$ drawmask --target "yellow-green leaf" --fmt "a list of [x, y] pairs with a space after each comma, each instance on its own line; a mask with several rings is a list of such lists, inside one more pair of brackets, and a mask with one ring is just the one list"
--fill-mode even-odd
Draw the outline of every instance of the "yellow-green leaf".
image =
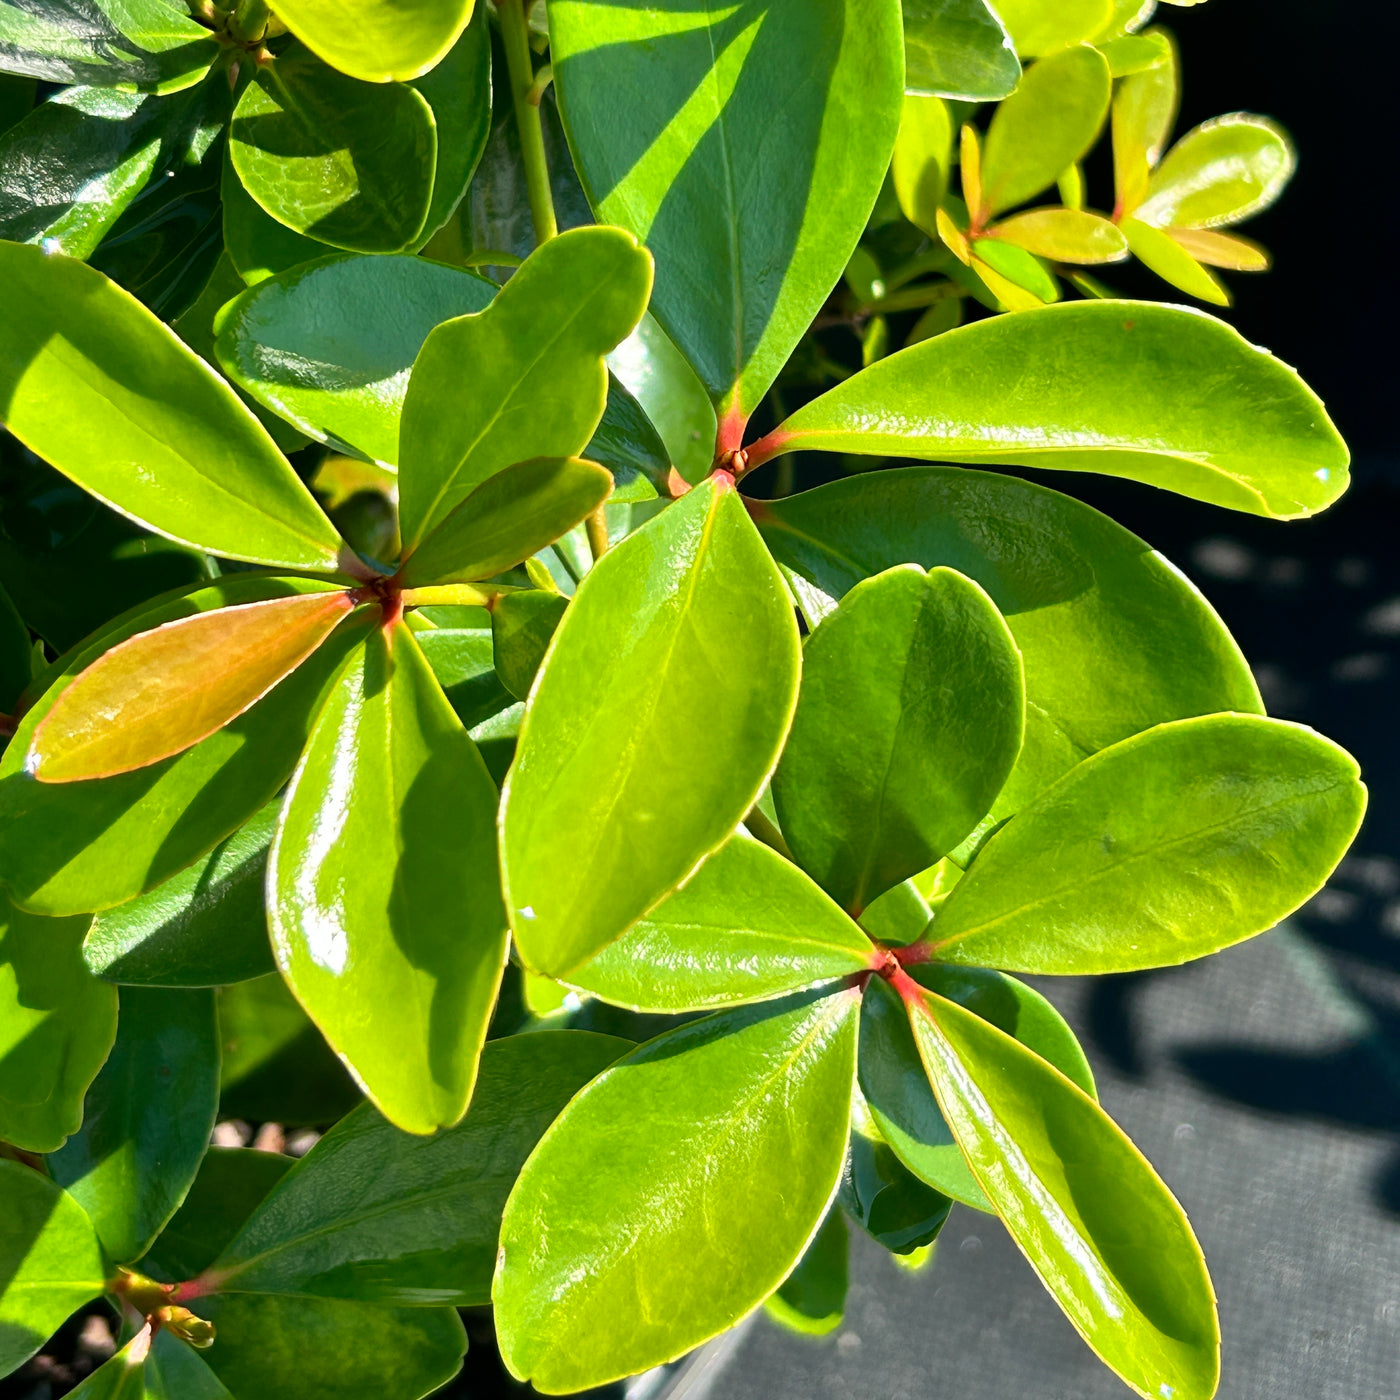
[[330, 65], [366, 82], [406, 81], [427, 72], [447, 54], [472, 17], [475, 0], [356, 0], [352, 12], [339, 0], [277, 0], [276, 13], [296, 36]]
[[1047, 208], [1026, 211], [998, 224], [991, 232], [995, 236], [1038, 256], [1061, 262], [1088, 265], [1121, 261], [1128, 256], [1128, 242], [1122, 232], [1108, 219], [1081, 209]]

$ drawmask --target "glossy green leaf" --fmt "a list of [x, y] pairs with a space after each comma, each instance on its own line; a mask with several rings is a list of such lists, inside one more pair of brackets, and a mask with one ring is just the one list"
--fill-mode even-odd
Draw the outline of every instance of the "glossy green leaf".
[[569, 984], [612, 1003], [640, 1011], [671, 1012], [714, 1008], [775, 997], [822, 982], [867, 971], [875, 954], [869, 939], [796, 867], [768, 847], [741, 832], [731, 837], [683, 886], [599, 954], [566, 977]]
[[448, 54], [473, 15], [474, 0], [358, 0], [353, 23], [347, 24], [343, 8], [334, 0], [283, 0], [277, 12], [294, 34], [337, 70], [370, 83], [383, 83], [414, 78], [431, 70]]
[[772, 782], [779, 823], [797, 861], [840, 906], [856, 915], [887, 889], [939, 860], [965, 837], [986, 813], [1016, 762], [1022, 743], [1025, 698], [1020, 657], [1007, 625], [982, 587], [952, 569], [940, 568], [928, 573], [911, 563], [858, 583], [816, 629], [804, 647], [803, 683], [791, 733]]
[[1108, 112], [1111, 84], [1107, 62], [1096, 49], [1078, 44], [1039, 61], [1027, 70], [1016, 91], [998, 106], [987, 133], [982, 171], [984, 208], [992, 214], [1018, 205], [1050, 186], [1065, 169], [1079, 161], [1093, 144]]
[[1191, 131], [1174, 146], [1152, 175], [1147, 198], [1136, 210], [1136, 217], [1149, 225], [1210, 228], [1240, 222], [1274, 203], [1296, 168], [1296, 155], [1287, 134], [1275, 121], [1248, 113], [1236, 113], [1210, 120]]
[[1028, 1260], [1075, 1327], [1105, 1363], [1142, 1397], [1205, 1400], [1214, 1395], [1219, 1374], [1219, 1330], [1213, 1291], [1200, 1249], [1181, 1208], [1136, 1148], [1091, 1098], [1010, 1037], [950, 1001], [924, 993], [916, 995], [907, 1009], [924, 1065], [971, 1170]]
[[830, 995], [814, 994], [716, 1014], [670, 1031], [618, 1061], [575, 1098], [533, 1152], [507, 1202], [493, 1292], [498, 1340], [508, 1369], [548, 1395], [601, 1384], [673, 1359], [731, 1325], [776, 1289], [800, 1258], [835, 1193], [847, 1136], [858, 1017], [858, 998], [850, 991]]
[[860, 580], [910, 559], [925, 568], [952, 567], [981, 583], [1006, 619], [1023, 659], [1027, 697], [1026, 736], [1020, 761], [993, 812], [1003, 817], [1039, 793], [1090, 753], [1165, 721], [1225, 710], [1262, 712], [1262, 702], [1244, 657], [1208, 603], [1179, 571], [1135, 536], [1085, 504], [1032, 483], [966, 469], [922, 466], [862, 475], [762, 506], [759, 527], [775, 556], [790, 572], [813, 624]]
[[[733, 831], [765, 785], [791, 721], [801, 658], [795, 622], [779, 575], [728, 478], [718, 477], [695, 489], [606, 554], [587, 576], [557, 633], [530, 702], [515, 763], [503, 793], [502, 850], [508, 909], [520, 954], [533, 969], [558, 978], [593, 956], [673, 890]], [[617, 743], [617, 717], [627, 717], [629, 743]]]
[[595, 0], [554, 0], [549, 12], [554, 74], [566, 130], [585, 190], [598, 219], [626, 227], [653, 251], [659, 271], [651, 311], [696, 370], [726, 421], [741, 424], [755, 408], [841, 275], [877, 197], [896, 133], [903, 81], [898, 0], [748, 0], [713, 11], [697, 9], [689, 0], [666, 0], [642, 10]]
[[509, 1191], [537, 1141], [579, 1089], [632, 1046], [626, 1041], [581, 1031], [548, 1031], [490, 1042], [482, 1053], [480, 1078], [467, 1117], [456, 1127], [428, 1138], [402, 1133], [366, 1104], [338, 1123], [266, 1197], [213, 1264], [208, 1278], [220, 1291], [353, 1298], [383, 1303], [481, 1305], [489, 1302], [501, 1217]]
[[220, 1116], [255, 1122], [272, 1121], [288, 1126], [329, 1125], [362, 1102], [362, 1095], [344, 1067], [294, 997], [281, 976], [276, 974], [218, 989], [222, 1053]]
[[313, 654], [356, 607], [351, 595], [343, 591], [304, 593], [194, 614], [139, 633], [112, 647], [65, 685], [34, 730], [25, 761], [26, 772], [46, 783], [68, 783], [129, 773], [182, 753], [250, 709]]
[[937, 1238], [950, 1213], [952, 1200], [910, 1173], [881, 1135], [859, 1090], [853, 1104], [852, 1127], [847, 1160], [838, 1195], [841, 1206], [872, 1238], [894, 1254], [905, 1255], [927, 1247]]
[[432, 108], [437, 136], [437, 154], [430, 209], [417, 238], [421, 246], [448, 222], [461, 202], [483, 153], [490, 132], [492, 116], [491, 41], [486, 6], [476, 6], [470, 22], [444, 58], [411, 84]]
[[414, 245], [429, 214], [437, 155], [437, 137], [432, 109], [423, 94], [404, 84], [370, 85], [336, 71], [304, 49], [296, 48], [261, 66], [239, 100], [230, 130], [230, 161], [249, 194], [269, 214], [295, 232], [356, 252], [396, 252]]
[[84, 1094], [110, 1052], [117, 1025], [116, 990], [97, 980], [83, 967], [80, 950], [87, 918], [52, 920], [20, 911], [0, 890], [0, 1139], [32, 1152], [51, 1152], [80, 1127]]
[[201, 859], [146, 894], [96, 916], [83, 942], [83, 960], [94, 975], [119, 984], [162, 987], [218, 986], [261, 976], [276, 970], [267, 933], [263, 891], [267, 853], [281, 804], [275, 800]]
[[[900, 996], [883, 979], [873, 978], [865, 991], [861, 1021], [859, 1079], [875, 1128], [900, 1161], [923, 1182], [950, 1197], [981, 1210], [993, 1209], [945, 1120], [929, 1084]], [[1021, 1043], [1089, 1095], [1096, 1095], [1093, 1074], [1074, 1034], [1053, 1006], [1035, 990], [1011, 977], [986, 969], [950, 968], [928, 963], [910, 968], [918, 984], [958, 1003]]]
[[82, 4], [33, 4], [18, 0], [0, 2], [0, 69], [66, 85], [79, 83], [160, 92], [172, 92], [196, 82], [218, 57], [221, 49], [208, 29], [195, 23], [184, 7], [165, 0], [95, 0]]
[[[1035, 255], [1057, 261], [1088, 265], [1120, 261], [1128, 255], [1127, 241], [1120, 229], [1107, 219], [1082, 209], [1049, 208], [1027, 211], [998, 224], [994, 230], [995, 236]], [[979, 251], [985, 255], [984, 247], [979, 244]]]
[[1017, 51], [1025, 57], [1051, 53], [1095, 36], [1109, 24], [1115, 12], [1112, 0], [1034, 0], [996, 0], [996, 8], [1011, 37]]
[[806, 1335], [823, 1336], [835, 1330], [842, 1320], [849, 1279], [849, 1247], [847, 1227], [841, 1211], [834, 1204], [796, 1267], [764, 1305], [770, 1317], [792, 1330]]
[[1108, 972], [1182, 963], [1265, 931], [1317, 892], [1345, 853], [1365, 812], [1366, 793], [1353, 758], [1306, 727], [1248, 715], [1216, 715], [1160, 726], [1086, 760], [993, 837], [939, 911], [932, 934], [936, 957], [943, 961], [1048, 973]]
[[296, 232], [268, 214], [245, 189], [230, 160], [226, 158], [221, 178], [221, 196], [224, 238], [229, 257], [243, 281], [251, 286], [305, 262], [325, 256], [334, 251], [329, 245]]
[[613, 483], [610, 473], [596, 463], [573, 457], [541, 457], [511, 465], [487, 478], [438, 523], [407, 557], [397, 576], [404, 587], [483, 580], [501, 573], [527, 560], [581, 522], [608, 499]]
[[1241, 236], [1208, 229], [1184, 229], [1172, 228], [1168, 235], [1197, 261], [1215, 267], [1244, 271], [1266, 271], [1270, 265], [1269, 253], [1262, 246]]
[[609, 373], [607, 402], [602, 419], [582, 454], [585, 458], [599, 462], [613, 474], [615, 484], [610, 501], [616, 504], [654, 499], [668, 490], [671, 461], [669, 450], [657, 429], [639, 402], [615, 374]]
[[1152, 171], [1159, 161], [1175, 121], [1180, 94], [1179, 67], [1171, 36], [1164, 31], [1151, 31], [1168, 43], [1169, 56], [1166, 62], [1131, 75], [1118, 83], [1112, 106], [1112, 136], [1116, 197], [1115, 218], [1131, 213], [1146, 199]]
[[271, 1190], [295, 1164], [295, 1159], [278, 1153], [246, 1148], [211, 1147], [206, 1153], [185, 1199], [140, 1265], [143, 1272], [168, 1282], [193, 1280], [212, 1264]]
[[493, 602], [491, 617], [492, 656], [495, 673], [512, 697], [522, 701], [527, 699], [550, 642], [567, 608], [569, 600], [559, 594], [541, 590], [529, 590], [498, 597]]
[[59, 915], [111, 908], [162, 883], [210, 851], [271, 799], [294, 768], [325, 687], [368, 622], [357, 620], [323, 646], [313, 658], [244, 715], [183, 754], [129, 774], [84, 783], [44, 784], [24, 769], [24, 760], [32, 735], [68, 679], [127, 636], [196, 612], [325, 588], [311, 581], [233, 574], [215, 584], [125, 614], [73, 657], [24, 717], [0, 765], [0, 876], [20, 903], [41, 913]]
[[9, 1374], [35, 1353], [68, 1316], [102, 1292], [106, 1275], [100, 1244], [87, 1214], [68, 1194], [40, 1172], [12, 1160], [0, 1160], [0, 1197], [6, 1204], [0, 1215], [0, 1257], [7, 1261], [0, 1282], [0, 1377]]
[[0, 237], [20, 242], [44, 243], [46, 248], [85, 259], [93, 253], [108, 230], [148, 181], [161, 154], [162, 130], [157, 115], [162, 100], [103, 88], [74, 87], [61, 91], [0, 138]]
[[418, 1400], [437, 1391], [458, 1373], [467, 1342], [460, 1318], [449, 1308], [393, 1308], [351, 1301], [252, 1295], [227, 1295], [198, 1300], [198, 1314], [214, 1323], [218, 1334], [215, 1345], [201, 1356], [234, 1397], [296, 1396], [298, 1400]]
[[312, 255], [315, 259], [257, 284], [220, 314], [215, 351], [221, 366], [234, 383], [317, 441], [388, 465], [399, 459], [399, 420], [413, 362], [432, 328], [446, 320], [486, 308], [496, 291], [490, 282], [470, 272], [411, 256]]
[[16, 702], [31, 680], [33, 644], [29, 630], [15, 608], [8, 594], [0, 586], [0, 712], [8, 714], [13, 712]]
[[[493, 635], [495, 615], [489, 628], [441, 628], [417, 634], [417, 640], [449, 702], [469, 730], [509, 708], [518, 698], [505, 687], [495, 666]], [[504, 605], [505, 598], [518, 595], [506, 595], [498, 601], [497, 609]]]
[[[637, 400], [658, 433], [681, 477], [696, 485], [708, 474], [713, 460], [717, 429], [716, 414], [704, 385], [653, 316], [648, 311], [631, 334], [607, 358], [613, 374]], [[612, 467], [605, 456], [585, 452]]]
[[395, 626], [390, 637], [378, 628], [347, 662], [312, 732], [307, 750], [288, 792], [268, 862], [270, 932], [279, 967], [304, 1007], [386, 1117], [406, 1130], [426, 1133], [458, 1121], [466, 1109], [506, 955], [506, 922], [501, 905], [493, 831], [497, 790], [406, 626]]
[[219, 1042], [213, 991], [128, 988], [121, 990], [117, 1037], [110, 1056], [86, 1095], [82, 1128], [48, 1161], [53, 1178], [88, 1212], [109, 1257], [122, 1264], [139, 1260], [178, 1208], [196, 1174], [214, 1126], [218, 1100]]
[[965, 326], [890, 356], [806, 405], [767, 440], [778, 452], [802, 448], [1060, 468], [1125, 476], [1222, 506], [1281, 519], [1310, 515], [1332, 503], [1346, 489], [1349, 454], [1318, 399], [1290, 368], [1249, 343], [1230, 327], [1204, 315], [1154, 303], [1079, 302]]
[[949, 107], [940, 97], [911, 95], [905, 97], [891, 168], [895, 191], [904, 216], [931, 237], [937, 236], [936, 215], [947, 192], [953, 145], [953, 127]]
[[608, 375], [602, 358], [632, 330], [644, 310], [651, 285], [651, 259], [632, 237], [618, 229], [588, 228], [561, 234], [531, 256], [484, 312], [447, 321], [428, 336], [415, 362], [403, 406], [400, 439], [402, 535], [408, 553], [481, 483], [508, 465], [541, 456], [570, 457], [580, 454], [603, 416]]
[[1014, 90], [1022, 72], [1014, 47], [998, 12], [983, 0], [903, 0], [906, 92], [978, 102], [1003, 99]]
[[148, 310], [101, 274], [65, 256], [49, 256], [37, 247], [0, 242], [0, 278], [6, 286], [9, 311], [0, 331], [0, 417], [15, 436], [95, 496], [163, 535], [232, 558], [297, 569], [334, 570], [341, 546], [335, 531], [266, 433], [221, 379]]
[[1230, 302], [1229, 292], [1217, 277], [1193, 258], [1170, 234], [1133, 218], [1125, 218], [1120, 222], [1129, 247], [1136, 258], [1168, 283], [1191, 296], [1215, 305], [1228, 306]]

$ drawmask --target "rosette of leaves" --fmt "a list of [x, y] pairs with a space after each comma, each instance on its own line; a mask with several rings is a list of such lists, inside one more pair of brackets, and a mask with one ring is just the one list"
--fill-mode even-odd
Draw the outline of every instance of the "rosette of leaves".
[[[555, 236], [539, 107], [514, 106], [532, 221], [541, 244], [502, 288], [417, 256], [315, 251], [249, 289], [211, 297], [209, 353], [258, 407], [396, 484], [387, 560], [354, 552], [225, 382], [100, 272], [29, 246], [0, 244], [0, 267], [20, 309], [0, 327], [0, 414], [14, 435], [101, 501], [229, 566], [204, 586], [159, 597], [38, 668], [25, 622], [0, 608], [7, 714], [19, 717], [0, 775], [5, 1080], [0, 1361], [17, 1366], [75, 1309], [104, 1294], [122, 1310], [123, 1350], [90, 1381], [90, 1394], [423, 1396], [453, 1374], [463, 1345], [453, 1307], [491, 1304], [506, 1365], [547, 1394], [588, 1388], [677, 1357], [761, 1305], [816, 1332], [840, 1316], [846, 1216], [897, 1254], [928, 1248], [955, 1202], [997, 1213], [1086, 1342], [1140, 1395], [1205, 1400], [1216, 1390], [1219, 1336], [1211, 1285], [1191, 1229], [1170, 1191], [1098, 1105], [1085, 1057], [1051, 1005], [1017, 978], [1171, 966], [1261, 933], [1320, 888], [1358, 828], [1365, 796], [1351, 758], [1313, 731], [1269, 719], [1240, 652], [1204, 598], [1146, 543], [1064, 494], [984, 467], [1091, 470], [1282, 521], [1316, 513], [1346, 489], [1348, 454], [1317, 399], [1293, 372], [1213, 318], [1151, 303], [1099, 300], [1039, 307], [947, 330], [873, 362], [759, 432], [749, 426], [862, 246], [902, 127], [910, 7], [887, 0], [752, 0], [724, 9], [551, 0], [550, 63], [562, 126], [597, 227]], [[367, 1094], [303, 1159], [205, 1150], [222, 1089], [250, 1092], [253, 1066], [325, 1049], [282, 990], [287, 986]], [[1096, 4], [998, 7], [1031, 75], [1064, 58], [1103, 78], [1104, 50], [1137, 15]], [[659, 430], [676, 392], [625, 394], [603, 364], [649, 309], [641, 341], [699, 394], [714, 435], [695, 471]], [[763, 502], [741, 490], [751, 471], [803, 450], [920, 461]], [[503, 1006], [484, 1048], [508, 934], [540, 1007], [557, 992], [555, 1024], [614, 1014], [635, 1036], [543, 1029]], [[538, 86], [521, 6], [501, 4], [513, 95]]]
[[1170, 285], [1204, 301], [1229, 306], [1229, 291], [1210, 268], [1261, 272], [1269, 267], [1268, 252], [1255, 242], [1225, 230], [1265, 210], [1279, 197], [1295, 169], [1296, 157], [1287, 133], [1271, 119], [1240, 111], [1203, 122], [1167, 149], [1179, 102], [1179, 69], [1174, 48], [1169, 46], [1158, 62], [1123, 78], [1114, 95], [1112, 121], [1116, 198], [1114, 216], [1135, 256]]

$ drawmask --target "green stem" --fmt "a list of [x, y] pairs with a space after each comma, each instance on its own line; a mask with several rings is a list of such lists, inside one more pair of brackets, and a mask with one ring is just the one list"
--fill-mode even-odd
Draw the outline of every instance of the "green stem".
[[537, 247], [558, 233], [552, 197], [539, 108], [530, 100], [535, 81], [528, 27], [523, 0], [498, 0], [497, 9], [526, 177], [528, 195]]

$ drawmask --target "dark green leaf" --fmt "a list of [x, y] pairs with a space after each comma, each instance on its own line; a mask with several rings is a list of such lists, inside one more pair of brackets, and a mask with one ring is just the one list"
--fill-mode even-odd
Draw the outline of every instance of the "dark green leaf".
[[81, 1125], [83, 1097], [111, 1049], [117, 1026], [117, 992], [91, 976], [81, 962], [81, 942], [88, 923], [86, 917], [52, 920], [20, 911], [0, 890], [0, 1138], [30, 1152], [52, 1152]]
[[952, 1199], [930, 1187], [907, 1169], [881, 1135], [862, 1096], [856, 1096], [849, 1149], [838, 1198], [843, 1208], [880, 1244], [895, 1254], [906, 1255], [930, 1245], [938, 1236], [950, 1213]]
[[30, 113], [35, 101], [37, 84], [35, 79], [6, 73], [0, 73], [0, 134], [6, 132]]
[[[860, 1038], [860, 1084], [876, 1129], [898, 1157], [918, 1178], [948, 1196], [982, 1210], [992, 1209], [945, 1121], [929, 1085], [901, 1000], [883, 979], [874, 978], [865, 991]], [[925, 963], [913, 969], [920, 984], [963, 1005], [1027, 1047], [1092, 1096], [1096, 1092], [1091, 1070], [1072, 1031], [1049, 1002], [1028, 986], [1002, 974], [982, 969], [951, 969]]]
[[40, 248], [0, 241], [0, 277], [6, 286], [9, 310], [0, 333], [0, 415], [13, 435], [93, 494], [161, 534], [233, 558], [296, 569], [335, 570], [342, 545], [335, 531], [272, 441], [223, 381], [146, 308], [93, 269], [61, 255], [48, 256]]
[[219, 1335], [214, 1346], [201, 1355], [220, 1380], [236, 1397], [295, 1396], [297, 1400], [417, 1400], [436, 1391], [459, 1372], [467, 1341], [459, 1316], [449, 1308], [385, 1308], [378, 1305], [336, 1300], [231, 1294], [198, 1300], [198, 1313], [213, 1322]]
[[204, 1358], [165, 1328], [155, 1335], [145, 1366], [145, 1382], [151, 1400], [234, 1400], [213, 1372]]
[[210, 579], [215, 568], [208, 556], [142, 530], [50, 468], [8, 434], [0, 433], [0, 578], [26, 622], [59, 653], [65, 652], [113, 617], [168, 590]]
[[1120, 971], [1183, 963], [1265, 931], [1316, 893], [1341, 859], [1360, 825], [1367, 798], [1356, 763], [1345, 751], [1303, 726], [1248, 715], [1217, 715], [1160, 726], [1088, 758], [993, 837], [940, 909], [931, 935], [937, 959], [1048, 974]]
[[848, 1131], [858, 1011], [855, 992], [816, 994], [724, 1012], [667, 1032], [606, 1070], [568, 1106], [531, 1155], [507, 1204], [494, 1289], [496, 1325], [503, 1358], [513, 1374], [549, 1394], [601, 1384], [673, 1359], [733, 1324], [781, 1284], [806, 1248], [835, 1192]]
[[738, 447], [738, 428], [755, 408], [839, 278], [875, 203], [897, 130], [902, 86], [901, 17], [898, 0], [751, 0], [713, 12], [672, 0], [637, 10], [595, 0], [556, 0], [549, 11], [554, 73], [572, 151], [597, 218], [631, 229], [657, 256], [658, 280], [651, 310], [697, 371], [726, 422], [726, 447]]
[[982, 584], [1005, 617], [1023, 658], [1027, 696], [1026, 737], [1020, 761], [993, 809], [997, 817], [1009, 815], [1090, 753], [1165, 721], [1225, 710], [1263, 712], [1248, 665], [1213, 610], [1183, 575], [1142, 541], [1086, 505], [1032, 483], [965, 469], [910, 467], [864, 475], [760, 506], [760, 529], [779, 562], [795, 573], [800, 597], [813, 623], [860, 580], [910, 559], [927, 568], [951, 566]]
[[336, 69], [372, 84], [415, 78], [439, 65], [452, 49], [473, 14], [474, 0], [358, 0], [353, 23], [347, 23], [345, 13], [338, 0], [282, 0], [278, 14], [298, 37]]
[[520, 1170], [542, 1134], [584, 1084], [632, 1047], [625, 1041], [578, 1031], [548, 1031], [490, 1042], [482, 1052], [480, 1077], [468, 1114], [458, 1126], [429, 1138], [401, 1132], [366, 1104], [336, 1125], [266, 1198], [213, 1265], [209, 1281], [221, 1291], [355, 1298], [383, 1303], [481, 1305], [489, 1302], [502, 1209]]
[[22, 0], [0, 2], [0, 69], [56, 83], [80, 83], [169, 93], [197, 82], [219, 55], [220, 47], [208, 29], [195, 23], [184, 6], [165, 0], [89, 0], [85, 3], [26, 3]]
[[788, 742], [773, 779], [773, 793], [780, 825], [796, 859], [836, 902], [855, 915], [894, 885], [933, 864], [962, 841], [986, 813], [1016, 762], [1021, 747], [1025, 700], [1021, 660], [1009, 630], [990, 598], [977, 584], [950, 568], [927, 572], [911, 563], [857, 584], [818, 627], [804, 647], [802, 689]]
[[519, 700], [527, 699], [549, 644], [567, 608], [569, 600], [562, 595], [541, 590], [529, 590], [497, 597], [491, 612], [493, 661], [495, 673], [510, 694]]
[[150, 179], [160, 155], [163, 135], [163, 99], [101, 88], [74, 87], [54, 95], [0, 139], [0, 237], [20, 242], [43, 243], [46, 248], [86, 260], [113, 224]]
[[827, 1335], [841, 1324], [847, 1291], [849, 1272], [849, 1244], [845, 1217], [834, 1204], [828, 1211], [825, 1219], [794, 1270], [766, 1302], [766, 1310], [775, 1320], [794, 1331], [813, 1336]]
[[567, 977], [569, 983], [605, 1000], [637, 1010], [667, 1012], [714, 1008], [779, 996], [820, 982], [868, 971], [875, 953], [869, 939], [801, 871], [771, 849], [741, 832], [733, 836], [680, 888], [619, 938]]
[[1013, 92], [1021, 75], [1021, 67], [1004, 24], [986, 0], [903, 0], [906, 91], [977, 102], [999, 100]]
[[88, 1211], [109, 1258], [128, 1264], [140, 1258], [177, 1209], [196, 1173], [214, 1126], [218, 1099], [219, 1043], [213, 991], [128, 988], [121, 991], [117, 1036], [109, 1058], [86, 1095], [82, 1127], [48, 1162], [53, 1177]]
[[714, 457], [717, 429], [716, 414], [704, 385], [649, 311], [634, 331], [609, 357], [613, 374], [636, 399], [665, 446], [671, 462], [686, 481], [697, 485], [708, 474]]
[[477, 628], [441, 628], [419, 632], [416, 638], [449, 702], [469, 730], [511, 708], [516, 698], [505, 688], [495, 667], [492, 626]]
[[437, 138], [436, 164], [429, 213], [417, 239], [421, 245], [446, 224], [460, 204], [479, 162], [490, 132], [492, 113], [491, 46], [486, 5], [477, 5], [471, 21], [444, 59], [411, 84], [426, 99], [433, 112]]
[[271, 937], [278, 963], [297, 997], [384, 1115], [407, 1131], [427, 1133], [459, 1121], [470, 1099], [480, 1051], [506, 959], [506, 919], [501, 905], [494, 834], [497, 792], [479, 754], [450, 707], [407, 626], [398, 625], [389, 636], [377, 628], [346, 663], [319, 717], [286, 798], [269, 859], [267, 884]]
[[568, 457], [580, 454], [602, 418], [608, 375], [602, 358], [633, 329], [644, 310], [651, 285], [651, 258], [621, 229], [588, 228], [559, 235], [532, 255], [485, 311], [446, 322], [428, 336], [415, 362], [404, 402], [400, 436], [402, 534], [405, 552], [411, 552], [473, 489], [506, 466], [540, 456]]
[[264, 882], [267, 853], [281, 803], [275, 800], [200, 860], [146, 894], [97, 916], [83, 943], [83, 958], [91, 973], [115, 983], [164, 987], [218, 986], [264, 975], [275, 970], [264, 909]]
[[16, 702], [31, 680], [33, 645], [29, 630], [15, 608], [8, 594], [0, 586], [0, 713], [13, 713]]
[[1152, 303], [1096, 301], [1070, 303], [978, 322], [928, 340], [882, 360], [800, 409], [769, 440], [780, 452], [799, 448], [936, 458], [957, 462], [1010, 463], [1120, 475], [1233, 509], [1284, 519], [1312, 514], [1333, 502], [1346, 489], [1349, 454], [1318, 399], [1292, 370], [1210, 316]]
[[191, 1280], [204, 1272], [240, 1230], [249, 1216], [295, 1163], [295, 1159], [278, 1153], [249, 1149], [212, 1147], [207, 1151], [185, 1199], [142, 1262], [142, 1271], [170, 1282]]
[[[790, 725], [800, 660], [796, 626], [781, 580], [727, 477], [716, 477], [691, 492], [606, 554], [585, 579], [561, 625], [536, 685], [503, 801], [502, 844], [508, 909], [520, 954], [533, 969], [558, 978], [590, 958], [651, 909], [729, 836], [761, 792]], [[630, 725], [629, 743], [617, 743], [617, 723]]]
[[327, 1125], [362, 1102], [362, 1096], [342, 1064], [290, 992], [279, 974], [221, 988], [218, 994], [222, 1050], [220, 1117], [279, 1122], [286, 1126]]
[[325, 587], [310, 581], [233, 574], [218, 583], [124, 615], [52, 673], [49, 688], [26, 713], [0, 766], [0, 874], [18, 901], [37, 912], [58, 915], [110, 908], [157, 886], [200, 858], [263, 807], [286, 781], [304, 745], [318, 705], [337, 668], [370, 622], [363, 617], [354, 619], [290, 677], [240, 717], [185, 753], [132, 773], [82, 783], [44, 784], [25, 771], [24, 760], [34, 730], [48, 712], [64, 683], [112, 645], [137, 632], [196, 612]]
[[243, 281], [252, 285], [308, 261], [327, 255], [333, 251], [328, 244], [296, 232], [269, 215], [245, 189], [230, 159], [226, 158], [221, 178], [224, 241], [230, 258]]
[[1077, 1330], [1105, 1362], [1140, 1395], [1209, 1400], [1218, 1382], [1220, 1338], [1213, 1291], [1200, 1250], [1182, 1209], [1134, 1146], [1096, 1103], [1037, 1056], [985, 1021], [948, 1000], [912, 989], [908, 1013], [926, 1070], [969, 1166], [1022, 1251]]
[[609, 373], [605, 412], [582, 455], [588, 459], [598, 461], [612, 473], [615, 483], [611, 500], [615, 503], [649, 500], [667, 492], [672, 459], [664, 441], [639, 402], [614, 374]]
[[432, 109], [422, 94], [403, 83], [367, 84], [333, 69], [307, 50], [296, 47], [259, 69], [239, 100], [230, 130], [230, 161], [248, 192], [265, 211], [292, 230], [337, 247], [364, 252], [397, 252], [415, 244], [426, 220], [431, 201], [438, 146]]
[[0, 1198], [6, 1203], [0, 1214], [0, 1258], [6, 1262], [0, 1278], [0, 1376], [8, 1375], [30, 1357], [72, 1313], [103, 1291], [106, 1274], [101, 1248], [90, 1219], [75, 1201], [39, 1171], [10, 1160], [0, 1160]]
[[524, 562], [581, 522], [608, 499], [613, 485], [611, 475], [596, 463], [573, 457], [541, 457], [513, 464], [487, 478], [440, 521], [408, 555], [398, 574], [403, 586], [479, 581], [500, 574]]
[[442, 321], [486, 308], [496, 289], [481, 276], [412, 256], [312, 255], [315, 259], [257, 284], [221, 313], [215, 350], [221, 367], [234, 383], [313, 438], [346, 452], [393, 466], [399, 459], [399, 418], [412, 364], [429, 332]]

